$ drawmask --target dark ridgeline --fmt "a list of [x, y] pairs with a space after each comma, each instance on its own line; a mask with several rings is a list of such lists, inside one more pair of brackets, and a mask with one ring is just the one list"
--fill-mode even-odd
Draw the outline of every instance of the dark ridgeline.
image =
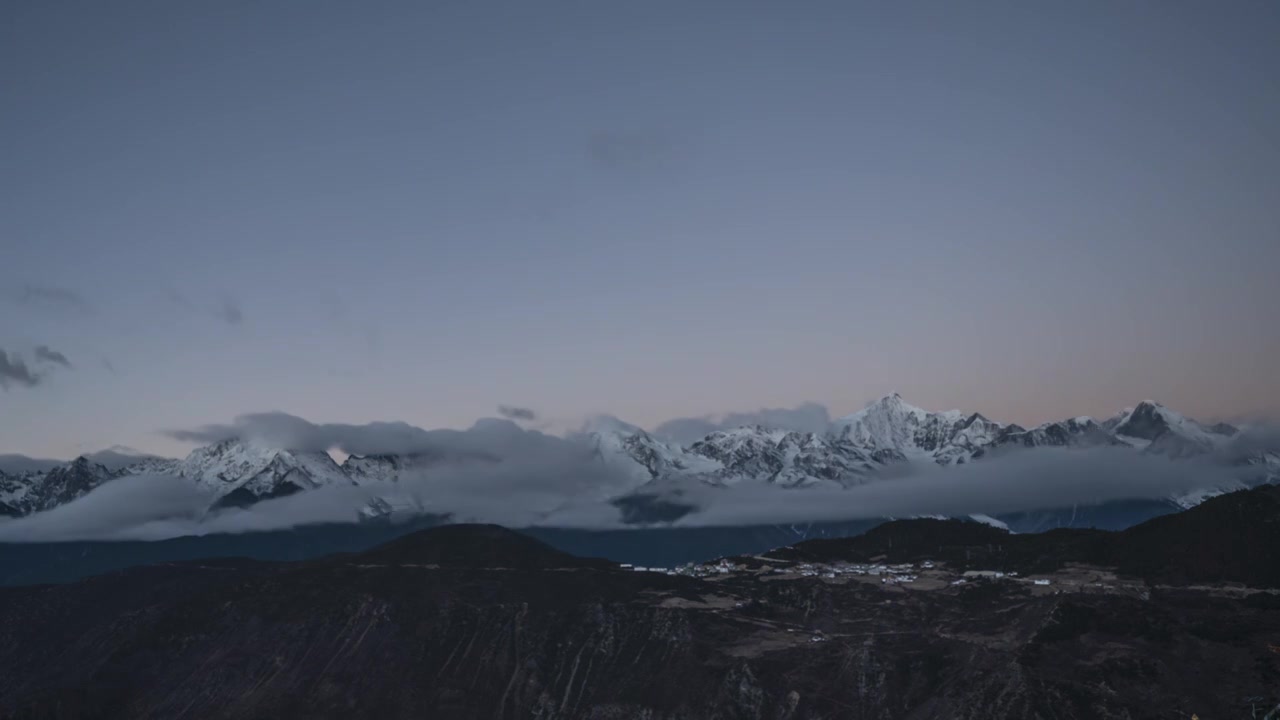
[[[523, 570], [567, 568], [585, 568], [612, 569], [616, 564], [607, 561], [578, 557], [555, 549], [526, 535], [495, 525], [456, 524], [443, 526], [429, 531], [410, 534], [354, 556], [361, 563], [380, 564], [428, 565], [451, 568], [505, 568]], [[345, 562], [348, 558], [332, 558], [336, 562]]]
[[868, 583], [829, 584], [815, 578], [766, 580], [745, 574], [710, 580], [624, 570], [608, 562], [576, 558], [522, 534], [491, 526], [448, 526], [420, 531], [368, 551], [294, 563], [217, 560], [140, 567], [65, 585], [0, 588], [0, 716], [19, 718], [677, 718], [806, 719], [829, 718], [1104, 718], [1241, 716], [1240, 698], [1274, 695], [1280, 683], [1280, 598], [1259, 591], [1237, 599], [1171, 586], [1229, 579], [1257, 587], [1280, 587], [1275, 554], [1280, 546], [1280, 488], [1264, 488], [1215, 498], [1192, 510], [1120, 532], [1062, 531], [1022, 537], [974, 523], [921, 520], [890, 522], [857, 539], [806, 542], [773, 555], [793, 560], [934, 559], [977, 568], [1040, 570], [1076, 562], [1115, 563], [1150, 582], [1140, 593], [1033, 593], [1024, 585], [976, 582], [934, 590], [895, 592]]
[[1155, 583], [1175, 584], [1236, 582], [1255, 587], [1280, 587], [1280, 486], [1267, 485], [1224, 495], [1184, 512], [1160, 516], [1119, 532], [1082, 529], [1058, 529], [1036, 534], [1012, 534], [981, 523], [927, 519], [887, 522], [858, 537], [813, 540], [770, 554], [796, 560], [865, 559], [883, 555], [890, 563], [926, 559], [1028, 572], [1050, 572], [1072, 562], [1115, 567], [1121, 572]]

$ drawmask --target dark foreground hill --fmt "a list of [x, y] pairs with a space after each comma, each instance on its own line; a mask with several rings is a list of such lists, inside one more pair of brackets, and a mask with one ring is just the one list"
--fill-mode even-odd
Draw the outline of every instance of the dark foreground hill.
[[412, 533], [355, 556], [363, 564], [395, 564], [425, 566], [530, 570], [564, 568], [614, 568], [617, 564], [604, 560], [578, 557], [551, 547], [529, 536], [495, 525], [456, 524], [443, 526], [427, 532]]
[[[1248, 717], [1242, 698], [1280, 704], [1280, 603], [1274, 595], [1120, 585], [1099, 590], [1002, 582], [955, 584], [922, 575], [917, 585], [804, 576], [787, 560], [764, 561], [771, 569], [739, 570], [699, 578], [624, 570], [602, 561], [577, 559], [522, 535], [490, 526], [453, 526], [422, 531], [367, 552], [292, 564], [223, 560], [140, 567], [65, 585], [0, 588], [0, 718], [523, 718], [815, 720], [819, 718], [1079, 718]], [[805, 543], [790, 552], [797, 557], [849, 560], [856, 553], [951, 554], [962, 571], [961, 552], [1025, 542], [976, 524], [898, 523], [839, 553], [830, 543]], [[1044, 540], [1035, 553], [1051, 553], [1054, 546], [1097, 548], [1105, 534], [1089, 533]], [[1207, 529], [1236, 512], [1229, 503], [1183, 521]], [[1135, 534], [1130, 548], [1187, 530], [1158, 528]], [[1204, 529], [1202, 542], [1232, 544]], [[1241, 494], [1263, 505], [1274, 497]]]
[[1014, 534], [988, 525], [950, 520], [910, 520], [885, 523], [858, 537], [814, 540], [772, 552], [770, 556], [798, 560], [865, 560], [881, 557], [890, 563], [931, 559], [957, 564], [1026, 573], [1054, 571], [1071, 562], [1114, 567], [1121, 572], [1158, 584], [1181, 584], [1234, 582], [1260, 588], [1280, 588], [1280, 486], [1266, 485], [1213, 498], [1185, 512], [1158, 517], [1122, 531], [1062, 529], [1035, 534]]

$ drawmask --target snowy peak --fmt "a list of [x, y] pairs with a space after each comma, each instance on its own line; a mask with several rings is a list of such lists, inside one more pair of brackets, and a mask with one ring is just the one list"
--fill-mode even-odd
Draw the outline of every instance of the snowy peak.
[[859, 484], [879, 470], [884, 463], [900, 460], [901, 454], [878, 455], [871, 450], [848, 442], [837, 436], [754, 427], [713, 433], [690, 447], [690, 451], [714, 460], [723, 467], [716, 474], [717, 484], [731, 484], [744, 480], [750, 480], [788, 487], [796, 487], [830, 483], [844, 485]]
[[1168, 410], [1161, 405], [1152, 401], [1144, 400], [1122, 416], [1113, 428], [1115, 434], [1147, 441], [1154, 440], [1157, 436], [1170, 431], [1180, 423], [1187, 420], [1181, 416]]
[[592, 436], [629, 436], [645, 433], [640, 427], [627, 423], [616, 417], [609, 415], [600, 414], [588, 418], [584, 423], [578, 434]]
[[581, 436], [600, 460], [633, 480], [637, 486], [660, 478], [713, 472], [720, 468], [717, 464], [678, 445], [662, 442], [637, 427], [608, 416], [599, 416], [585, 426]]
[[325, 452], [302, 452], [263, 447], [233, 439], [193, 450], [176, 468], [177, 474], [190, 480], [219, 499], [235, 494], [226, 504], [244, 505], [257, 500], [276, 497], [329, 484], [352, 484], [352, 479]]
[[19, 516], [50, 509], [76, 499], [116, 476], [110, 469], [89, 459], [85, 456], [81, 456], [70, 462], [45, 471], [37, 470], [11, 475], [0, 473], [0, 515]]
[[183, 460], [155, 457], [150, 457], [131, 463], [120, 470], [117, 474], [124, 475], [157, 474], [177, 475]]
[[364, 456], [350, 455], [340, 467], [354, 483], [362, 485], [372, 483], [398, 482], [401, 478], [402, 473], [426, 463], [425, 459], [410, 455], [381, 454]]
[[1101, 425], [1089, 417], [1077, 417], [1062, 421], [1043, 424], [1026, 431], [1012, 425], [1000, 438], [999, 442], [1003, 445], [1009, 445], [1029, 447], [1087, 447], [1124, 444], [1117, 440]]
[[743, 482], [757, 482], [793, 487], [829, 482], [844, 484], [861, 482], [884, 463], [901, 459], [900, 453], [877, 454], [833, 436], [774, 429], [757, 426], [715, 431], [686, 447], [657, 440], [643, 430], [618, 422], [587, 432], [584, 436], [600, 459], [632, 477], [638, 485], [662, 480], [693, 481], [720, 486], [733, 485]]
[[45, 495], [58, 504], [73, 499], [82, 495], [114, 477], [113, 472], [103, 465], [92, 461], [85, 456], [81, 456], [67, 465], [50, 470], [44, 478]]
[[890, 450], [912, 458], [928, 458], [943, 465], [964, 462], [976, 456], [982, 446], [994, 441], [995, 435], [1003, 426], [975, 413], [967, 416], [957, 410], [931, 412], [907, 403], [897, 392], [869, 404], [863, 410], [835, 421], [836, 432], [845, 441], [875, 450]]
[[[893, 419], [912, 418], [921, 421], [935, 414], [909, 403], [904, 400], [900, 394], [895, 392], [869, 403], [861, 410], [836, 421], [845, 424], [850, 424], [876, 419]], [[949, 411], [958, 417], [958, 411]]]
[[[1259, 480], [1280, 478], [1280, 448], [1238, 443], [1239, 430], [1227, 424], [1205, 426], [1152, 401], [1145, 401], [1100, 424], [1090, 417], [1075, 417], [1030, 428], [996, 422], [978, 413], [932, 412], [908, 403], [894, 392], [831, 424], [825, 432], [804, 432], [757, 425], [714, 431], [687, 445], [662, 441], [638, 427], [609, 416], [593, 417], [571, 441], [625, 478], [623, 493], [651, 483], [699, 483], [725, 487], [754, 482], [784, 487], [849, 486], [868, 482], [888, 466], [918, 459], [946, 466], [982, 461], [992, 449], [1115, 446], [1177, 459], [1210, 454], [1247, 470]], [[183, 460], [136, 456], [117, 449], [112, 454], [137, 459], [119, 471], [94, 461], [93, 456], [21, 472], [0, 472], [0, 515], [21, 516], [67, 503], [120, 475], [161, 474], [180, 477], [208, 493], [216, 506], [238, 506], [331, 485], [377, 485], [376, 494], [390, 505], [409, 507], [420, 501], [387, 484], [401, 481], [407, 472], [422, 472], [441, 460], [438, 455], [351, 455], [340, 466], [326, 453], [274, 448], [235, 439], [195, 449]], [[485, 432], [511, 433], [511, 440], [520, 440], [524, 431], [510, 423], [489, 423], [476, 426]]]
[[1188, 457], [1210, 452], [1223, 446], [1237, 431], [1233, 426], [1220, 423], [1209, 428], [1160, 404], [1149, 400], [1145, 400], [1108, 423], [1109, 429], [1120, 441], [1145, 451], [1175, 457]]

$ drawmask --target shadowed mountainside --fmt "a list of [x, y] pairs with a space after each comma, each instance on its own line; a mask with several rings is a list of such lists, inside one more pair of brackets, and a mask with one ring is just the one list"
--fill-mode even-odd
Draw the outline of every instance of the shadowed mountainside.
[[[622, 570], [605, 561], [580, 559], [499, 527], [456, 525], [420, 531], [366, 552], [295, 563], [216, 560], [141, 567], [64, 585], [0, 588], [0, 718], [408, 718], [788, 718], [1136, 718], [1198, 713], [1203, 717], [1230, 716], [1241, 697], [1263, 695], [1280, 686], [1280, 606], [1275, 594], [1225, 595], [1189, 589], [1149, 589], [1119, 593], [1068, 592], [1016, 583], [936, 584], [919, 588], [745, 572], [706, 579]], [[850, 560], [865, 556], [954, 558], [958, 568], [999, 560], [1048, 565], [1116, 544], [1115, 556], [1128, 559], [1168, 537], [1199, 531], [1199, 541], [1231, 548], [1241, 513], [1274, 527], [1275, 490], [1234, 494], [1133, 533], [1069, 532], [1014, 537], [984, 525], [921, 520], [890, 523], [860, 539], [806, 542], [775, 555]], [[1158, 578], [1176, 566], [1188, 577], [1204, 572], [1198, 555], [1176, 557], [1160, 551], [1167, 561], [1145, 563]], [[990, 554], [965, 564], [961, 554], [982, 548]]]

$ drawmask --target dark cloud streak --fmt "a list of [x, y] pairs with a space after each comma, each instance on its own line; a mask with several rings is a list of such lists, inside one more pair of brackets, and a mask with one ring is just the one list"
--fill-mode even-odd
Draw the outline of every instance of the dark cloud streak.
[[[242, 306], [230, 296], [224, 296], [220, 303], [207, 312], [217, 319], [229, 325], [238, 326], [244, 323], [245, 317]], [[162, 290], [165, 298], [175, 307], [190, 313], [205, 314], [204, 310], [184, 294], [173, 288], [169, 287]]]
[[509, 420], [495, 419], [481, 420], [468, 430], [435, 429], [427, 430], [402, 422], [377, 422], [360, 425], [334, 423], [317, 424], [284, 412], [265, 412], [239, 416], [231, 424], [211, 424], [192, 429], [162, 430], [163, 435], [179, 441], [205, 444], [233, 439], [297, 451], [324, 452], [333, 449], [356, 455], [425, 455], [440, 458], [502, 458], [515, 454], [525, 454], [549, 448], [558, 451], [570, 445], [565, 440], [538, 432], [525, 430]]
[[229, 325], [242, 325], [244, 321], [244, 313], [240, 306], [235, 302], [229, 298], [224, 300], [222, 304], [217, 311], [217, 317]]
[[163, 290], [164, 294], [167, 300], [172, 304], [184, 310], [192, 311], [196, 309], [194, 304], [184, 295], [178, 291], [170, 287]]
[[30, 369], [22, 359], [15, 354], [10, 355], [0, 348], [0, 388], [8, 388], [11, 384], [29, 387], [33, 387], [39, 384], [43, 379], [40, 374]]
[[503, 417], [517, 421], [525, 421], [530, 422], [536, 420], [537, 415], [532, 409], [514, 406], [500, 405], [497, 410]]
[[11, 300], [19, 305], [61, 311], [72, 311], [84, 314], [89, 314], [93, 311], [91, 305], [83, 295], [76, 291], [59, 287], [27, 284], [10, 293]]
[[72, 365], [66, 356], [62, 353], [54, 350], [44, 345], [35, 347], [34, 354], [36, 361], [60, 365], [69, 369]]

